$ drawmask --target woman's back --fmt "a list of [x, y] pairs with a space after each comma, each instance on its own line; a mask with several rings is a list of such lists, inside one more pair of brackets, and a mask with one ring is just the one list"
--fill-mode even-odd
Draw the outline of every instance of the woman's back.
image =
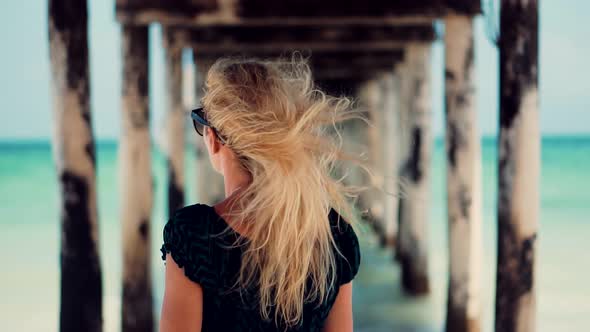
[[[350, 200], [355, 191], [341, 178], [334, 178], [341, 159], [352, 160], [342, 151], [337, 122], [358, 117], [358, 113], [350, 109], [351, 101], [346, 98], [326, 95], [315, 87], [310, 68], [302, 58], [289, 61], [268, 61], [229, 58], [219, 60], [208, 70], [201, 106], [190, 112], [195, 131], [202, 136], [212, 165], [224, 178], [225, 199], [214, 207], [199, 204], [181, 209], [171, 218], [164, 232], [164, 257], [170, 264], [166, 264], [166, 284], [161, 323], [162, 331], [261, 331], [268, 330], [315, 331], [324, 325], [327, 331], [352, 331], [352, 286], [350, 281], [356, 274], [360, 257], [357, 239], [348, 221], [354, 222], [355, 215]], [[347, 220], [338, 223], [338, 215], [331, 208]]]
[[[164, 260], [168, 252], [180, 268], [184, 268], [184, 273], [190, 280], [199, 284], [203, 292], [202, 317], [202, 331], [285, 331], [285, 327], [271, 319], [267, 320], [263, 319], [260, 313], [258, 294], [260, 290], [255, 286], [236, 288], [236, 283], [240, 270], [244, 246], [235, 246], [236, 241], [244, 240], [237, 232], [233, 231], [222, 217], [210, 205], [196, 204], [178, 210], [164, 227], [164, 243], [161, 249]], [[291, 327], [286, 331], [320, 331], [335, 301], [340, 286], [351, 281], [357, 273], [360, 262], [360, 254], [357, 237], [351, 226], [332, 209], [329, 219], [333, 237], [341, 255], [335, 251], [336, 262], [335, 281], [333, 287], [321, 303], [314, 301], [304, 304], [302, 315], [298, 325]], [[290, 257], [284, 257], [285, 264], [289, 264]], [[312, 282], [308, 277], [308, 283]], [[273, 311], [270, 317], [274, 317]]]

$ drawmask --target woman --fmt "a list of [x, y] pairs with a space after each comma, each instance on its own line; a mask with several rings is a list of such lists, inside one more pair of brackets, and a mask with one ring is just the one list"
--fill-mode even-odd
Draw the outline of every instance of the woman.
[[332, 177], [336, 161], [341, 158], [339, 135], [335, 135], [336, 122], [355, 117], [348, 99], [328, 96], [314, 88], [309, 67], [304, 61], [269, 62], [253, 60], [222, 59], [216, 62], [208, 72], [202, 107], [191, 113], [196, 131], [203, 136], [213, 168], [224, 176], [226, 199], [213, 206], [198, 204], [182, 208], [169, 220], [164, 229], [164, 244], [161, 250], [166, 261], [166, 282], [160, 327], [160, 331], [352, 331], [352, 280], [359, 269], [360, 255], [357, 236], [348, 221], [354, 217], [347, 203], [351, 190]]

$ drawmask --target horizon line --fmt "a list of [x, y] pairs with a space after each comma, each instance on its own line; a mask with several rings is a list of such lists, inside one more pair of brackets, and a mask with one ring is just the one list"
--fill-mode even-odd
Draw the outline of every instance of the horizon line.
[[[51, 143], [51, 138], [45, 137], [0, 137], [0, 143]], [[577, 133], [575, 132], [573, 133], [549, 133], [541, 134], [541, 139], [548, 138], [590, 138], [590, 132], [581, 132]], [[117, 143], [120, 139], [116, 137], [104, 137], [93, 140], [96, 143]], [[485, 134], [480, 136], [481, 140], [493, 140], [497, 139], [498, 135]], [[435, 141], [442, 140], [446, 137], [443, 135], [434, 135], [433, 138]], [[151, 141], [156, 143], [155, 137], [151, 135]]]

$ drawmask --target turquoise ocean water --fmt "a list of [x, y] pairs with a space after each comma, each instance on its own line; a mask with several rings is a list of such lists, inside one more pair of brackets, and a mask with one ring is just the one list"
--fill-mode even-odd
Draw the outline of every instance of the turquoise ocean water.
[[[59, 293], [59, 247], [58, 190], [49, 142], [0, 141], [0, 245], [2, 256], [0, 275], [0, 329], [4, 331], [56, 331], [58, 327]], [[537, 261], [538, 331], [589, 331], [590, 325], [590, 137], [545, 137], [542, 144], [541, 213]], [[370, 235], [363, 236], [363, 264], [355, 283], [354, 299], [355, 325], [359, 331], [441, 331], [444, 323], [447, 274], [447, 236], [445, 198], [445, 160], [443, 143], [439, 140], [436, 144], [432, 166], [432, 206], [430, 212], [430, 265], [432, 294], [418, 299], [405, 297], [399, 289], [399, 269], [392, 261], [391, 252], [378, 248]], [[121, 263], [121, 229], [118, 217], [119, 199], [117, 180], [117, 146], [115, 142], [100, 142], [97, 147], [100, 250], [103, 273], [104, 313], [105, 331], [119, 331]], [[482, 309], [483, 331], [493, 331], [496, 236], [495, 218], [496, 158], [495, 140], [483, 139], [483, 238], [484, 250], [482, 278]], [[155, 295], [154, 313], [158, 316], [163, 290], [163, 267], [159, 252], [162, 231], [165, 221], [165, 161], [154, 148], [153, 166], [156, 188], [152, 224], [152, 264]], [[195, 183], [192, 152], [186, 151], [188, 201], [193, 202]]]

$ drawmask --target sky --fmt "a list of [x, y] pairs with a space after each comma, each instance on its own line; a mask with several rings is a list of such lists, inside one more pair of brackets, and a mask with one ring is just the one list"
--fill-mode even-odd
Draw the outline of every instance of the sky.
[[[50, 77], [46, 1], [0, 1], [0, 40], [3, 46], [0, 50], [0, 139], [50, 139], [52, 127], [52, 102], [50, 92]], [[587, 15], [590, 11], [590, 1], [578, 0], [557, 1], [553, 0], [541, 0], [540, 19], [540, 124], [543, 135], [565, 135], [590, 134], [590, 50], [590, 23]], [[89, 0], [89, 35], [91, 90], [91, 110], [95, 136], [99, 139], [117, 139], [120, 133], [120, 100], [122, 71], [120, 26], [114, 18], [114, 0]], [[478, 17], [475, 22], [476, 30], [476, 47], [475, 51], [478, 124], [483, 136], [497, 135], [498, 101], [498, 51], [487, 38], [484, 17]], [[154, 24], [150, 28], [150, 86], [151, 128], [153, 136], [159, 136], [165, 104], [164, 95], [164, 62], [160, 27]], [[438, 41], [433, 44], [432, 61], [432, 84], [433, 126], [435, 135], [440, 136], [443, 132], [444, 110], [443, 43]]]

